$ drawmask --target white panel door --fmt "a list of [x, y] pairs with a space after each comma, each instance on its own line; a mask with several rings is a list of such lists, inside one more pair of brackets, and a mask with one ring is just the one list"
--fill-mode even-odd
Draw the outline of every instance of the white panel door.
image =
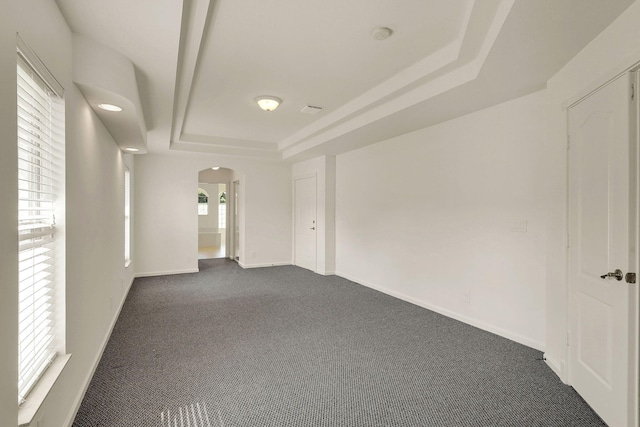
[[635, 263], [630, 253], [634, 244], [634, 208], [631, 182], [635, 161], [630, 166], [632, 135], [632, 106], [629, 76], [625, 74], [569, 109], [569, 209], [570, 357], [569, 375], [571, 385], [611, 427], [631, 426], [634, 421], [635, 368], [632, 364], [635, 358], [633, 334], [638, 334], [633, 317], [636, 302], [632, 300], [634, 285], [605, 274], [619, 269], [623, 274], [635, 270]]
[[295, 265], [314, 271], [316, 270], [316, 233], [317, 229], [316, 222], [316, 177], [308, 177], [295, 180], [294, 190], [295, 194], [294, 200], [295, 224], [294, 261]]

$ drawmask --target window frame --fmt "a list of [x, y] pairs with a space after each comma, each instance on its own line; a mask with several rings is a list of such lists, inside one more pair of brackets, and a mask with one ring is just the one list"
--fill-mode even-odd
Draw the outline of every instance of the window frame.
[[125, 268], [129, 266], [132, 262], [131, 243], [131, 173], [128, 167], [125, 164], [124, 169], [124, 248]]
[[[198, 188], [198, 215], [201, 216], [208, 216], [209, 214], [209, 204], [210, 196], [207, 191], [201, 188]], [[207, 199], [203, 202], [201, 202], [201, 194]]]
[[227, 198], [226, 190], [224, 190], [218, 194], [218, 229], [225, 229], [226, 231], [227, 204], [226, 202]]

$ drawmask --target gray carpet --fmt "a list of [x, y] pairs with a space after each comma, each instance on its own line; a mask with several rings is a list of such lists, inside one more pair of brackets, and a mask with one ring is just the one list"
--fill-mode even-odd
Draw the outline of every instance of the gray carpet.
[[288, 426], [598, 426], [605, 425], [572, 388], [562, 384], [541, 359], [540, 352], [337, 277], [324, 277], [293, 266], [244, 270], [229, 260], [201, 260], [199, 274], [136, 278], [73, 426], [187, 426], [191, 427]]

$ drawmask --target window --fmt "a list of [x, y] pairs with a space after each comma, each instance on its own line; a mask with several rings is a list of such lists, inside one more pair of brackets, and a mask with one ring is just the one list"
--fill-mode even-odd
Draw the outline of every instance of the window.
[[219, 196], [218, 215], [218, 228], [221, 229], [225, 229], [226, 227], [226, 192], [222, 191]]
[[200, 188], [198, 190], [198, 215], [208, 215], [208, 203], [209, 197], [208, 193], [204, 190]]
[[131, 220], [130, 216], [131, 206], [131, 184], [130, 173], [129, 169], [125, 165], [124, 178], [124, 228], [124, 237], [125, 245], [124, 249], [125, 261], [125, 266], [129, 265], [131, 261]]
[[57, 252], [64, 247], [61, 237], [56, 236], [56, 214], [62, 217], [64, 205], [56, 203], [59, 193], [64, 187], [64, 107], [62, 99], [63, 89], [47, 69], [18, 37], [17, 81], [18, 177], [18, 219], [19, 263], [18, 400], [20, 404], [56, 356], [61, 347], [56, 324], [56, 316], [63, 305], [63, 298], [57, 298], [57, 286], [64, 286], [64, 255]]

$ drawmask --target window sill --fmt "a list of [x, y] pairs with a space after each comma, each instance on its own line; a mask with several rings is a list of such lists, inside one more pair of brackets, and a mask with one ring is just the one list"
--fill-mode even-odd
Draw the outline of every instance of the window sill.
[[26, 427], [31, 425], [34, 420], [35, 416], [63, 370], [70, 358], [71, 354], [57, 356], [31, 391], [24, 402], [18, 409], [18, 423], [19, 427]]

